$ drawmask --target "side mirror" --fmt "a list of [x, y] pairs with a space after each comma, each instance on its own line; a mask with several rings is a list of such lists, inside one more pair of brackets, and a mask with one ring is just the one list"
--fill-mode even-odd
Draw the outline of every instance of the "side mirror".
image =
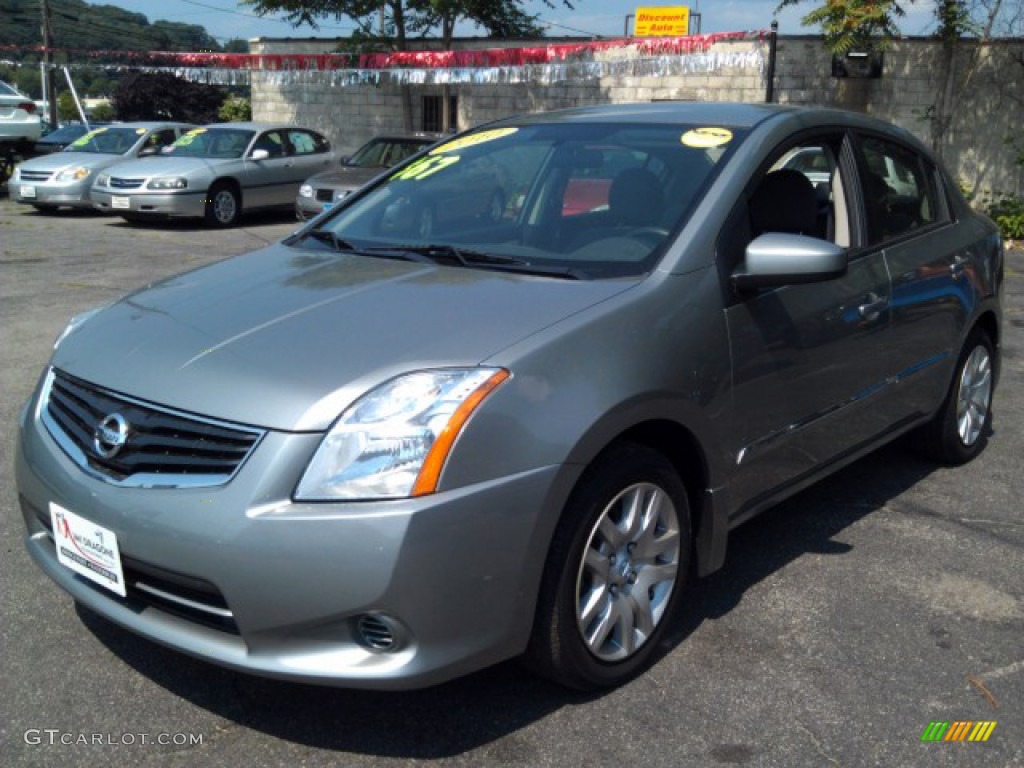
[[340, 158], [339, 160], [341, 165], [346, 166], [344, 165], [348, 165], [351, 156], [346, 155], [341, 157]]
[[255, 161], [259, 161], [264, 160], [270, 157], [269, 151], [265, 149], [254, 149], [250, 155], [250, 159]]
[[746, 248], [745, 261], [731, 277], [733, 288], [739, 292], [760, 288], [825, 281], [843, 276], [847, 270], [847, 255], [845, 249], [829, 241], [801, 235], [778, 233], [766, 233], [754, 239]]

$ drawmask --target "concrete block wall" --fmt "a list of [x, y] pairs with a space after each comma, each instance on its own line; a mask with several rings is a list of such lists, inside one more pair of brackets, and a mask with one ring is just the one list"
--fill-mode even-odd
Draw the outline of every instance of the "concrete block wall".
[[[776, 101], [782, 103], [835, 106], [865, 112], [901, 125], [931, 146], [934, 123], [930, 116], [943, 83], [942, 48], [929, 38], [896, 41], [884, 54], [883, 75], [878, 79], [832, 78], [831, 57], [818, 37], [783, 36], [779, 37], [775, 85]], [[966, 45], [956, 63], [955, 118], [940, 146], [949, 169], [970, 188], [1024, 194], [1024, 169], [1011, 163], [1005, 138], [1023, 133], [1024, 119], [1024, 77], [1007, 77], [1007, 73], [1024, 71], [1011, 57], [1024, 56], [1024, 40], [996, 41], [980, 50]], [[587, 105], [663, 100], [764, 102], [766, 90], [765, 69], [722, 65], [714, 69], [673, 76], [611, 76], [550, 84], [452, 84], [448, 89], [456, 98], [459, 130], [514, 114]], [[349, 153], [377, 134], [404, 131], [403, 94], [397, 85], [347, 84], [325, 72], [290, 73], [254, 72], [252, 78], [253, 119], [296, 122], [323, 132], [343, 154]], [[337, 41], [260, 40], [251, 44], [254, 53], [320, 53], [335, 49]], [[422, 96], [443, 94], [441, 85], [408, 86], [413, 129], [422, 129]], [[724, 55], [759, 49], [767, 60], [767, 44], [755, 41], [716, 44], [713, 52]], [[608, 51], [595, 55], [595, 60], [612, 61], [624, 51]]]

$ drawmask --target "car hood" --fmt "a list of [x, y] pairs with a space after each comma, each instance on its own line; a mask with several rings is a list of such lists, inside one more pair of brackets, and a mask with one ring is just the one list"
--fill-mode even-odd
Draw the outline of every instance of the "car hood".
[[[171, 157], [149, 157], [118, 164], [114, 172], [117, 176], [127, 178], [139, 178], [155, 176], [184, 176], [197, 172], [206, 172], [215, 165], [209, 160], [204, 158], [184, 157], [179, 158]], [[217, 160], [215, 164], [242, 162], [238, 159], [230, 160]]]
[[373, 167], [351, 167], [343, 166], [338, 168], [315, 175], [306, 182], [318, 187], [324, 187], [348, 189], [356, 189], [380, 174], [386, 172], [386, 168], [377, 166]]
[[126, 297], [89, 318], [59, 344], [51, 363], [72, 375], [137, 398], [223, 420], [281, 430], [314, 431], [326, 429], [347, 405], [371, 388], [401, 373], [426, 368], [477, 365], [507, 346], [636, 284], [632, 281], [574, 281], [311, 251], [276, 245], [163, 281]]
[[19, 167], [25, 170], [51, 173], [68, 168], [83, 167], [94, 169], [104, 168], [124, 160], [124, 156], [116, 154], [97, 154], [93, 153], [56, 151], [52, 153], [36, 157], [21, 163]]

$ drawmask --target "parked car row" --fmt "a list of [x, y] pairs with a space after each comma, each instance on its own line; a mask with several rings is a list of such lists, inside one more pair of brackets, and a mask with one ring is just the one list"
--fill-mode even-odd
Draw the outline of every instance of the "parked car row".
[[187, 124], [146, 122], [102, 126], [74, 140], [65, 150], [19, 164], [9, 184], [11, 199], [43, 211], [63, 207], [94, 207], [134, 222], [179, 217], [203, 218], [213, 226], [232, 226], [244, 211], [293, 206], [301, 184], [310, 177], [329, 168], [335, 159], [329, 141], [321, 134], [298, 126], [248, 122], [216, 124], [199, 127]]

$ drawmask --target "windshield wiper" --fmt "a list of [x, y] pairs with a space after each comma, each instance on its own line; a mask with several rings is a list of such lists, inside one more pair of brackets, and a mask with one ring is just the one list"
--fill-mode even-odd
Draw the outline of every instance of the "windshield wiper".
[[297, 240], [308, 238], [312, 238], [330, 245], [335, 251], [356, 251], [357, 249], [352, 244], [336, 235], [333, 231], [318, 229], [314, 229], [301, 234], [297, 238]]
[[583, 279], [582, 273], [567, 267], [559, 267], [533, 264], [526, 260], [496, 255], [473, 250], [460, 248], [449, 244], [432, 244], [428, 245], [398, 245], [369, 247], [362, 250], [376, 254], [394, 253], [414, 254], [437, 263], [453, 262], [460, 267], [476, 268], [573, 279]]

